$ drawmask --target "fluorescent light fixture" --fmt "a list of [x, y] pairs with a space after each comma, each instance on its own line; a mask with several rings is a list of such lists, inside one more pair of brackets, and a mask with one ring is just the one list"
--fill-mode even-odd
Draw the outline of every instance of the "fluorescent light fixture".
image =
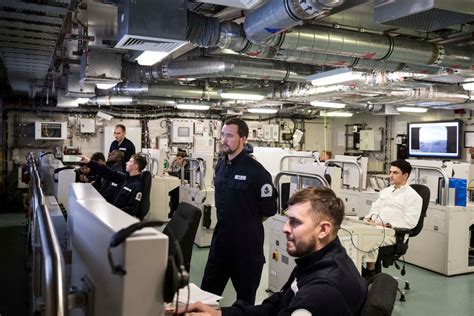
[[417, 107], [399, 107], [398, 106], [397, 111], [402, 112], [419, 113], [424, 113], [428, 111], [428, 109], [427, 108]]
[[462, 85], [464, 89], [470, 91], [474, 91], [474, 82], [468, 82], [470, 83], [466, 83]]
[[220, 96], [225, 99], [247, 100], [254, 101], [260, 101], [264, 99], [265, 97], [264, 95], [258, 94], [254, 92], [244, 91], [222, 91], [221, 93], [220, 91]]
[[320, 86], [331, 85], [350, 81], [359, 80], [363, 78], [363, 72], [355, 72], [350, 68], [340, 68], [320, 73], [306, 77], [308, 78], [306, 79], [316, 86]]
[[334, 111], [332, 112], [320, 112], [321, 117], [322, 116], [331, 117], [352, 117], [353, 115], [354, 114], [350, 112]]
[[117, 82], [115, 83], [97, 83], [96, 86], [98, 89], [105, 90], [109, 89], [113, 87], [117, 84]]
[[96, 115], [98, 117], [105, 120], [109, 120], [110, 121], [113, 117], [113, 116], [104, 112], [100, 111], [98, 111]]
[[317, 101], [310, 101], [310, 104], [313, 106], [317, 107], [334, 108], [344, 108], [346, 104], [333, 102]]
[[210, 109], [210, 105], [201, 104], [185, 103], [179, 103], [175, 106], [179, 109], [184, 110], [198, 110], [203, 111], [208, 110]]
[[88, 103], [89, 99], [90, 98], [77, 98], [76, 100], [77, 104], [81, 104]]
[[278, 109], [272, 108], [250, 108], [246, 110], [251, 113], [268, 114], [274, 114], [278, 112]]
[[140, 65], [145, 66], [151, 66], [158, 62], [162, 60], [167, 56], [169, 55], [169, 52], [155, 51], [144, 51], [141, 55], [136, 58], [136, 60]]

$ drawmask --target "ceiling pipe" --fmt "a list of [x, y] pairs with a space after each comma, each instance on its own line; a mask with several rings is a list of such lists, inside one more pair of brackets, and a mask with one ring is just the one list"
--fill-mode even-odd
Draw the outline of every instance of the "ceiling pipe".
[[178, 61], [172, 61], [167, 63], [162, 66], [162, 77], [166, 79], [175, 78], [217, 78], [215, 77], [242, 78], [264, 80], [271, 80], [297, 82], [305, 82], [308, 76], [315, 73], [317, 69], [313, 66], [298, 64], [292, 64], [280, 61], [234, 58], [201, 58], [192, 60]]
[[110, 90], [116, 95], [127, 96], [141, 96], [158, 97], [179, 98], [202, 99], [209, 100], [213, 99], [218, 100], [222, 99], [218, 92], [219, 91], [206, 90], [205, 88], [187, 85], [180, 86], [176, 85], [155, 84], [137, 83], [126, 83], [122, 84], [119, 84]]
[[297, 0], [269, 0], [263, 5], [253, 11], [245, 18], [244, 25], [245, 34], [250, 41], [254, 43], [263, 43], [277, 34], [285, 31], [305, 21], [313, 19], [319, 16], [329, 16], [330, 10], [344, 3], [344, 0], [309, 0], [305, 1]]

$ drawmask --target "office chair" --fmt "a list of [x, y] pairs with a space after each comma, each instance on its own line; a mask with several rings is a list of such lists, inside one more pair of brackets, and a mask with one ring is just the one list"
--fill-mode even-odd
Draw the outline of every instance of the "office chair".
[[361, 316], [388, 316], [392, 313], [397, 293], [398, 285], [397, 281], [390, 275], [385, 273], [380, 273], [375, 276], [373, 282], [369, 286], [366, 303], [365, 303], [361, 312]]
[[[407, 252], [409, 239], [405, 240], [405, 236], [414, 237], [418, 235], [422, 230], [428, 207], [430, 198], [430, 191], [427, 186], [419, 184], [412, 184], [411, 187], [419, 194], [422, 199], [422, 210], [417, 224], [413, 229], [395, 228], [396, 245], [386, 246], [380, 248], [375, 268], [377, 273], [381, 272], [382, 266], [386, 268], [394, 264], [397, 269], [401, 269], [396, 261], [400, 259]], [[405, 283], [405, 289], [408, 290], [410, 289], [409, 281], [401, 278], [396, 277], [394, 278]], [[405, 301], [405, 297], [404, 292], [399, 289], [397, 290], [401, 293], [400, 301]], [[403, 265], [401, 272], [403, 277], [405, 274], [405, 263], [403, 259]]]
[[[179, 243], [183, 254], [183, 259], [185, 267], [189, 272], [192, 255], [192, 250], [195, 237], [200, 222], [201, 214], [201, 210], [195, 206], [185, 202], [181, 202], [178, 206], [177, 210], [174, 213], [169, 223], [164, 227], [163, 233], [170, 236], [170, 232]], [[173, 255], [174, 249], [170, 243], [169, 255]]]
[[137, 211], [136, 217], [140, 219], [141, 220], [143, 220], [148, 213], [150, 206], [150, 194], [151, 190], [152, 176], [150, 172], [148, 171], [142, 171], [141, 175], [142, 187], [142, 195], [138, 212]]

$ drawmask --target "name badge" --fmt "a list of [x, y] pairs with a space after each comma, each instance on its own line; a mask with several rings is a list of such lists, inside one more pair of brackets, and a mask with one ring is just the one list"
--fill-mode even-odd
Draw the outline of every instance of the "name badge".
[[120, 147], [119, 150], [124, 151], [126, 151], [128, 149], [124, 147]]
[[235, 175], [234, 179], [239, 180], [246, 180], [246, 176], [244, 175]]
[[129, 188], [124, 186], [123, 189], [129, 192], [133, 191]]

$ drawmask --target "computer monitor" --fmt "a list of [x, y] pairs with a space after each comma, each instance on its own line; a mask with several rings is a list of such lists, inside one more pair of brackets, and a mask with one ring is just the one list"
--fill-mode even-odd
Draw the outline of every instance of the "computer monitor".
[[410, 157], [445, 158], [459, 159], [461, 157], [460, 144], [461, 122], [456, 120], [452, 121], [420, 122], [408, 123], [408, 153]]

